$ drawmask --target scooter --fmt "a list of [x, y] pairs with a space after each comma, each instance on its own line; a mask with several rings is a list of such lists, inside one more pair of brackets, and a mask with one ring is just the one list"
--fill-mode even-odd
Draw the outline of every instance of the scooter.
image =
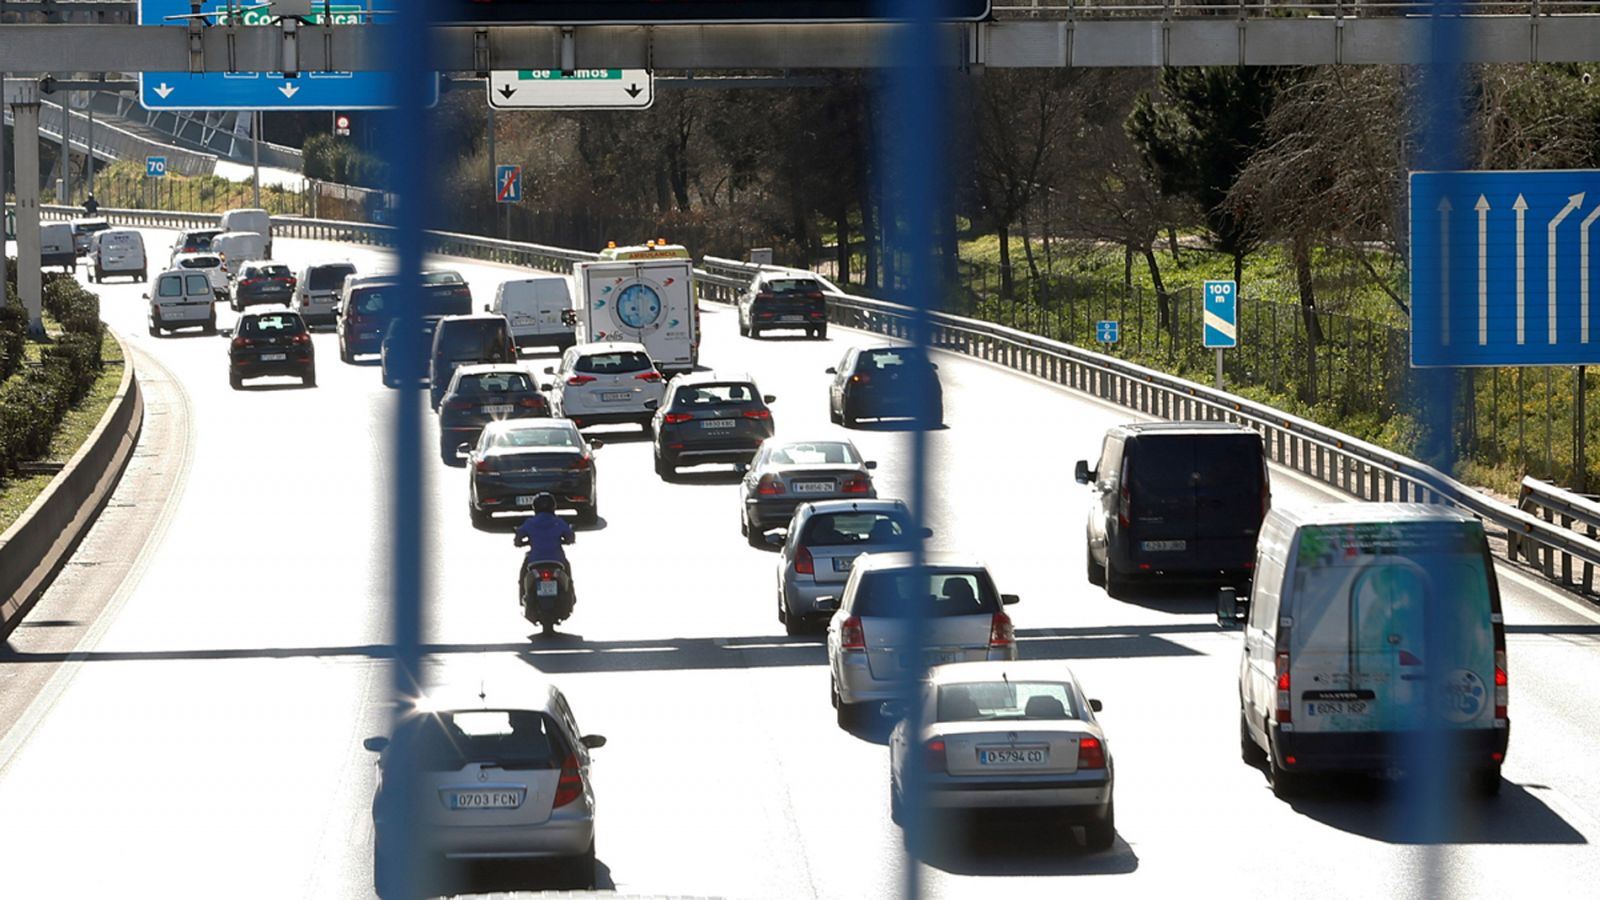
[[[543, 635], [554, 634], [555, 626], [572, 615], [576, 600], [574, 587], [570, 573], [565, 564], [557, 560], [526, 561], [520, 583], [520, 602], [524, 616], [529, 622], [540, 626]], [[517, 547], [525, 546], [527, 542], [520, 537], [514, 540]]]

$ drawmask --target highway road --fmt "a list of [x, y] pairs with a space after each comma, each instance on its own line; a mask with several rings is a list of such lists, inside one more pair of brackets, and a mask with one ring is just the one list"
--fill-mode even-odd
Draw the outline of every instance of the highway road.
[[[319, 388], [228, 389], [222, 337], [146, 337], [140, 285], [101, 284], [104, 318], [128, 340], [152, 401], [145, 446], [78, 558], [0, 654], [0, 892], [8, 896], [369, 897], [373, 761], [360, 742], [384, 729], [389, 424], [399, 394], [382, 388], [375, 365], [340, 365], [331, 333], [317, 336]], [[1600, 728], [1600, 615], [1501, 566], [1509, 635], [1512, 735], [1503, 795], [1442, 812], [1444, 840], [1429, 843], [1407, 825], [1397, 789], [1377, 782], [1341, 782], [1289, 804], [1238, 758], [1235, 681], [1240, 638], [1215, 629], [1209, 590], [1150, 591], [1124, 603], [1085, 583], [1082, 553], [1087, 494], [1070, 476], [1074, 460], [1095, 456], [1102, 431], [1131, 413], [977, 361], [940, 355], [949, 427], [930, 436], [934, 544], [986, 558], [1002, 590], [1023, 596], [1013, 613], [1024, 657], [1068, 659], [1103, 713], [1117, 767], [1118, 842], [1110, 853], [1088, 854], [1067, 834], [994, 816], [941, 835], [923, 868], [930, 897], [1144, 896], [1272, 889], [1284, 896], [1482, 897], [1584, 895], [1600, 878], [1600, 772], [1591, 762]], [[582, 599], [563, 636], [539, 640], [518, 613], [510, 530], [478, 531], [467, 521], [465, 473], [430, 456], [424, 485], [429, 578], [426, 638], [459, 678], [553, 678], [567, 693], [584, 729], [610, 738], [596, 754], [600, 884], [628, 894], [782, 898], [894, 896], [906, 864], [889, 808], [882, 732], [847, 733], [835, 725], [820, 638], [786, 638], [774, 615], [774, 553], [747, 547], [738, 532], [735, 478], [712, 470], [666, 485], [652, 474], [649, 442], [622, 429], [597, 453], [602, 519], [571, 548]], [[830, 341], [740, 339], [730, 310], [706, 307], [704, 363], [752, 373], [769, 394], [780, 437], [844, 435], [827, 420], [824, 368], [866, 336], [835, 328]], [[909, 488], [907, 437], [889, 429], [848, 433], [878, 468], [879, 494], [904, 497]], [[347, 257], [366, 269], [378, 263], [377, 251], [279, 238], [283, 261]], [[450, 889], [536, 888], [541, 872], [489, 871]], [[1325, 490], [1275, 470], [1274, 503], [1303, 504], [1330, 498]], [[516, 269], [457, 260], [481, 300]], [[149, 230], [146, 244], [162, 259], [171, 236]]]

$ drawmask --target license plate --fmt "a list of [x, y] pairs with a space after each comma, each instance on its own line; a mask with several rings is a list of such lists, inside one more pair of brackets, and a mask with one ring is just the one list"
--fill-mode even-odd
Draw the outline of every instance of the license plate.
[[288, 357], [283, 353], [268, 353], [260, 355], [261, 361], [284, 361]]
[[545, 597], [553, 597], [558, 595], [558, 590], [559, 584], [555, 581], [541, 581], [536, 584], [536, 596]]
[[802, 481], [792, 483], [792, 489], [797, 493], [830, 493], [836, 490], [835, 482], [829, 481]]
[[514, 809], [521, 806], [526, 792], [522, 790], [505, 790], [499, 791], [485, 790], [483, 791], [461, 791], [450, 794], [450, 808], [455, 809]]
[[494, 404], [492, 405], [485, 405], [479, 408], [483, 414], [509, 414], [513, 409], [512, 404]]
[[702, 428], [707, 429], [730, 429], [734, 427], [735, 423], [732, 419], [710, 419], [701, 421]]
[[1049, 760], [1049, 748], [1045, 746], [1023, 746], [1011, 747], [979, 747], [979, 765], [1001, 767], [1046, 765]]
[[779, 322], [805, 322], [805, 317], [800, 315], [786, 315], [779, 318]]
[[600, 397], [601, 401], [608, 402], [627, 401], [632, 395], [628, 392], [601, 392]]
[[853, 565], [853, 558], [835, 557], [833, 561], [833, 567], [836, 572], [849, 572]]
[[1154, 552], [1173, 551], [1185, 551], [1187, 547], [1185, 540], [1159, 540], [1157, 541], [1142, 541], [1140, 545], [1142, 550]]
[[1317, 701], [1305, 703], [1306, 715], [1310, 717], [1344, 715], [1364, 715], [1368, 713], [1369, 706], [1367, 701]]
[[520, 506], [531, 506], [535, 499], [536, 495], [520, 495], [515, 498], [516, 504]]
[[[922, 661], [924, 666], [932, 666], [961, 661], [964, 655], [961, 651], [953, 652], [931, 652], [924, 654]], [[916, 664], [918, 658], [913, 654], [901, 654], [901, 668], [909, 668]]]

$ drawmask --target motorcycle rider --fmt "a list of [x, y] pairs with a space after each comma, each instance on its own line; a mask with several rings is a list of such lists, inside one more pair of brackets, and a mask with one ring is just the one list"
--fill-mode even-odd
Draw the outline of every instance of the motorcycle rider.
[[88, 216], [95, 216], [99, 208], [99, 204], [91, 191], [83, 204], [83, 208]]
[[567, 559], [562, 545], [572, 543], [576, 537], [571, 525], [555, 513], [557, 504], [553, 495], [546, 491], [535, 496], [533, 504], [534, 515], [521, 523], [515, 531], [514, 545], [528, 547], [519, 576], [519, 589], [523, 598], [529, 595], [527, 582], [531, 562], [558, 562], [566, 569], [569, 585], [572, 585], [572, 568]]

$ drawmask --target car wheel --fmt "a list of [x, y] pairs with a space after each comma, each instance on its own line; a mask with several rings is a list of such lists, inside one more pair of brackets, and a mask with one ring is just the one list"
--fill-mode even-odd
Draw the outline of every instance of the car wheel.
[[1476, 793], [1482, 797], [1493, 797], [1500, 794], [1503, 781], [1500, 765], [1496, 765], [1477, 770], [1472, 775], [1472, 785]]
[[576, 521], [581, 524], [588, 525], [594, 525], [598, 520], [598, 504], [596, 502], [578, 508], [576, 517]]
[[826, 325], [822, 325], [815, 329], [814, 334], [815, 338], [819, 340], [828, 340], [828, 329]]
[[759, 339], [761, 333], [761, 329], [752, 323], [748, 328], [747, 331], [748, 336], [754, 339]]
[[655, 455], [655, 470], [657, 475], [665, 481], [671, 482], [676, 474], [675, 467], [668, 463], [661, 456]]
[[241, 390], [243, 386], [243, 378], [237, 373], [230, 372], [229, 379], [231, 388], [235, 390]]
[[845, 428], [854, 428], [858, 425], [858, 420], [856, 416], [852, 414], [847, 404], [841, 406], [840, 417], [839, 421]]
[[1250, 734], [1244, 710], [1241, 708], [1239, 719], [1241, 759], [1248, 765], [1255, 768], [1260, 768], [1264, 763], [1266, 758], [1265, 754]]
[[471, 523], [475, 528], [482, 530], [489, 528], [492, 523], [492, 515], [486, 511], [480, 510], [469, 502], [469, 512]]
[[842, 424], [842, 417], [833, 404], [831, 396], [829, 402], [829, 409], [828, 413], [830, 421], [835, 425]]
[[891, 821], [897, 825], [903, 824], [903, 816], [904, 812], [902, 795], [898, 785], [891, 777], [890, 792], [890, 807]]
[[1106, 582], [1106, 568], [1095, 561], [1087, 538], [1085, 542], [1086, 568], [1087, 581], [1093, 586], [1104, 586]]
[[765, 533], [756, 525], [748, 520], [745, 514], [741, 512], [741, 531], [750, 546], [756, 548], [765, 548]]
[[89, 270], [88, 275], [88, 280], [92, 283], [96, 282], [96, 276], [98, 271], [98, 267]]
[[1269, 747], [1268, 756], [1268, 770], [1272, 789], [1275, 796], [1281, 799], [1287, 799], [1297, 796], [1303, 792], [1303, 776], [1299, 773], [1290, 772], [1280, 766], [1276, 749]]
[[161, 333], [161, 329], [152, 321], [147, 323], [148, 334], [153, 337], [159, 337]]
[[137, 274], [137, 281], [142, 283], [148, 281], [148, 276], [146, 270], [141, 269]]
[[202, 330], [204, 334], [213, 335], [217, 333], [217, 323], [214, 313], [211, 318], [208, 319]]
[[836, 722], [840, 728], [848, 731], [853, 728], [858, 718], [857, 711], [857, 704], [845, 703], [841, 701], [836, 704]]
[[740, 336], [746, 337], [750, 337], [750, 330], [743, 317], [741, 316], [738, 321], [738, 329]]
[[1103, 851], [1111, 849], [1114, 844], [1116, 834], [1113, 802], [1107, 804], [1105, 814], [1099, 821], [1093, 822], [1085, 826], [1085, 842], [1088, 849], [1092, 851]]
[[302, 376], [302, 385], [305, 387], [317, 387], [317, 382], [315, 372], [313, 369]]
[[1109, 548], [1105, 568], [1104, 586], [1108, 596], [1115, 599], [1123, 599], [1127, 597], [1129, 589], [1130, 581], [1127, 577], [1120, 573], [1110, 559]]
[[572, 890], [592, 890], [595, 886], [596, 855], [593, 840], [584, 854], [573, 858], [566, 862], [564, 866], [565, 871], [563, 881], [567, 882]]
[[353, 355], [349, 351], [346, 341], [340, 340], [339, 345], [339, 355], [341, 362], [347, 363], [354, 363]]

